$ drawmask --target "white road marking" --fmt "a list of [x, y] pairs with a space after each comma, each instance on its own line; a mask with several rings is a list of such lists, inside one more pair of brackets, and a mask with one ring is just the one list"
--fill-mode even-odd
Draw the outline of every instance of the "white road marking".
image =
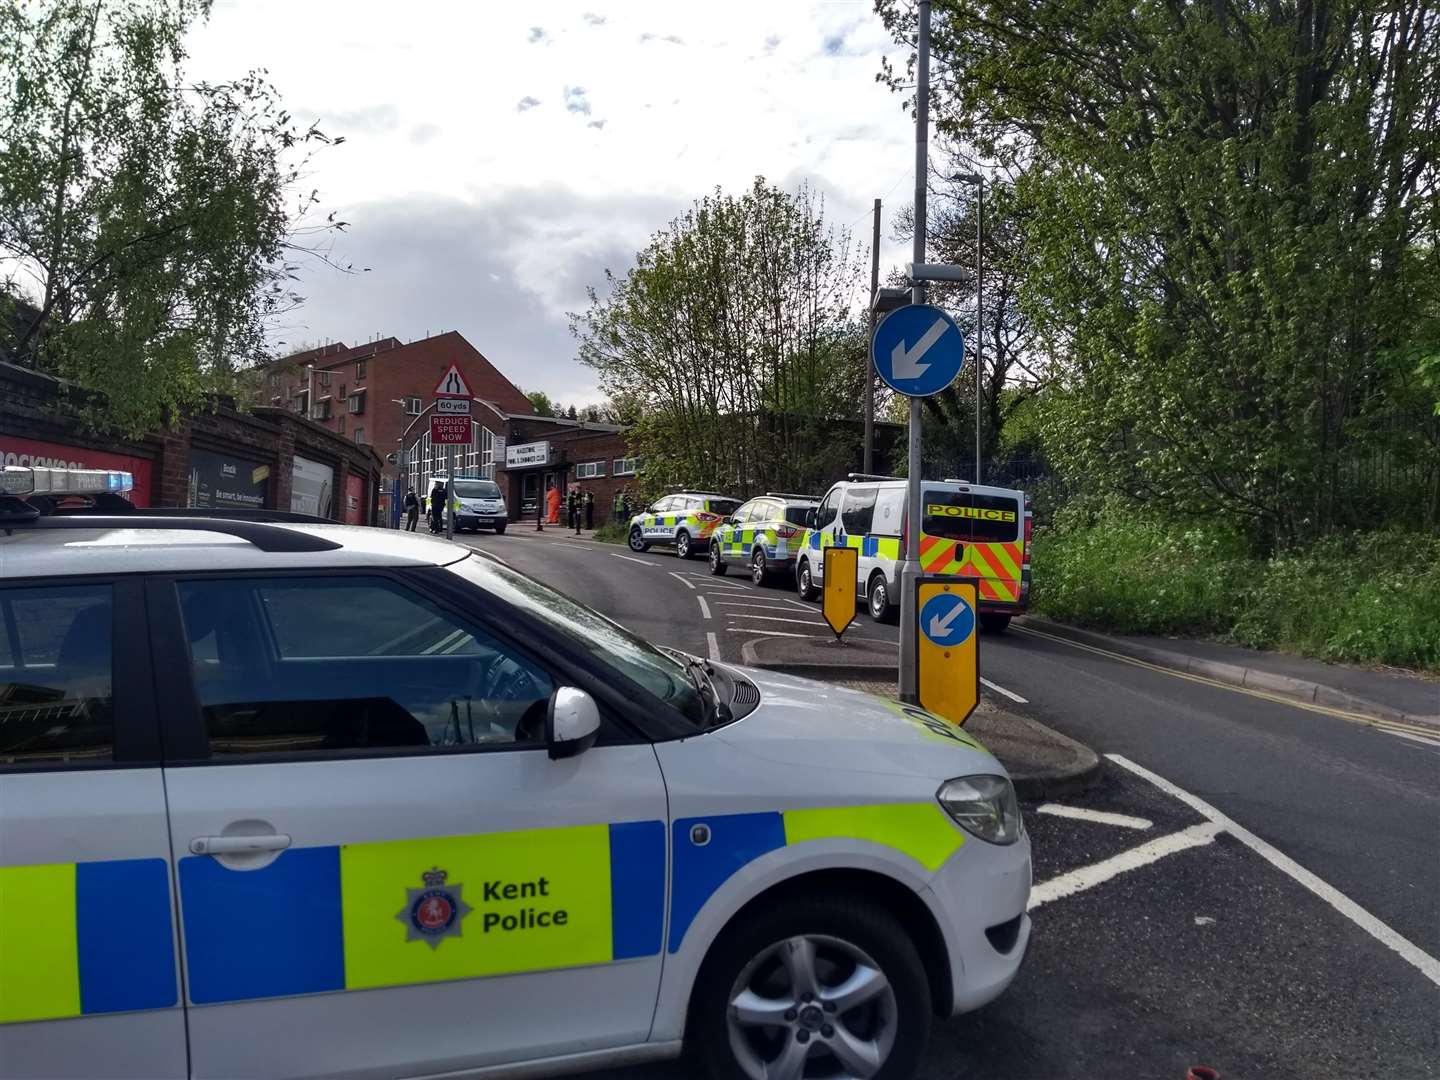
[[673, 577], [693, 590], [695, 590], [695, 586], [678, 573], [672, 571], [668, 574]]
[[1137, 817], [1051, 803], [1047, 803], [1039, 807], [1037, 812], [1054, 816], [1140, 830], [1150, 829], [1153, 823], [1149, 820]]
[[988, 688], [1020, 704], [1029, 704], [1027, 699], [981, 676], [979, 681]]
[[783, 611], [781, 612], [793, 613], [793, 609], [767, 604], [760, 604], [748, 601], [726, 600], [721, 600], [717, 599], [715, 604], [727, 606], [752, 608], [760, 610]]
[[702, 587], [713, 588], [734, 593], [742, 593], [751, 591], [743, 586], [713, 579], [704, 580], [700, 583]]
[[1026, 911], [1032, 911], [1045, 904], [1090, 889], [1119, 875], [1153, 863], [1166, 856], [1194, 847], [1211, 843], [1222, 828], [1217, 822], [1207, 821], [1155, 839], [1097, 863], [1070, 871], [1033, 887]]
[[649, 566], [657, 566], [657, 564], [648, 560], [636, 558], [632, 556], [611, 552], [612, 557], [613, 557]]
[[1427, 737], [1406, 732], [1388, 729], [1377, 725], [1378, 730], [1382, 731], [1386, 734], [1405, 739], [1431, 747], [1440, 747], [1440, 740]]
[[774, 616], [769, 616], [732, 612], [726, 615], [733, 619], [753, 619], [767, 621], [775, 621], [794, 624], [814, 626], [824, 626], [825, 624], [816, 620], [808, 620], [796, 619]]
[[714, 631], [706, 633], [709, 657], [712, 661], [718, 661], [722, 660], [717, 637]]
[[697, 600], [700, 606], [703, 618], [709, 620], [712, 616], [708, 605], [705, 598], [697, 594]]
[[1424, 951], [1324, 881], [1208, 803], [1121, 755], [1107, 754], [1109, 760], [1150, 782], [1161, 790], [1191, 807], [1282, 871], [1416, 968], [1433, 983], [1440, 986], [1440, 961]]
[[754, 636], [774, 636], [790, 638], [800, 638], [816, 640], [826, 640], [826, 636], [801, 634], [797, 633], [746, 627], [726, 627], [726, 632], [746, 634]]

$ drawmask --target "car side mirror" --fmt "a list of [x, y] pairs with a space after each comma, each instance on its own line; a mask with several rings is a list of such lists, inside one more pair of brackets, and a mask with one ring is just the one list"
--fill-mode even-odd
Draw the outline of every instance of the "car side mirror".
[[597, 704], [587, 692], [576, 687], [563, 686], [556, 689], [550, 698], [546, 719], [546, 742], [550, 758], [557, 759], [579, 755], [597, 740], [600, 726], [600, 717]]

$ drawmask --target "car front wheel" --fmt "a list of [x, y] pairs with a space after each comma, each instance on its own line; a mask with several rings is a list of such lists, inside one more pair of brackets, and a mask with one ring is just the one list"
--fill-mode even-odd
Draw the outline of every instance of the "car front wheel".
[[502, 523], [494, 526], [494, 532], [498, 535], [504, 535], [508, 524]]
[[869, 584], [868, 595], [868, 609], [872, 620], [881, 623], [890, 623], [896, 621], [897, 615], [895, 608], [890, 601], [888, 593], [888, 585], [883, 573], [877, 573]]
[[1011, 615], [1002, 613], [990, 613], [982, 612], [979, 616], [980, 628], [988, 634], [999, 634], [1004, 632], [1010, 624]]
[[753, 1080], [815, 1076], [873, 1077], [882, 1080], [900, 1080], [913, 1074], [931, 1024], [931, 1000], [927, 975], [911, 938], [887, 910], [859, 897], [821, 895], [781, 901], [728, 928], [713, 945], [697, 981], [690, 1023], [701, 1062], [714, 1079], [744, 1077]]
[[639, 527], [635, 527], [630, 530], [628, 540], [628, 545], [631, 550], [638, 553], [647, 551], [649, 547], [649, 543], [645, 540]]
[[814, 584], [809, 562], [806, 560], [801, 562], [797, 574], [797, 593], [802, 600], [813, 601], [819, 596], [819, 591]]
[[710, 571], [713, 575], [722, 576], [727, 572], [727, 567], [720, 554], [720, 545], [716, 540], [712, 540], [708, 557], [708, 563]]

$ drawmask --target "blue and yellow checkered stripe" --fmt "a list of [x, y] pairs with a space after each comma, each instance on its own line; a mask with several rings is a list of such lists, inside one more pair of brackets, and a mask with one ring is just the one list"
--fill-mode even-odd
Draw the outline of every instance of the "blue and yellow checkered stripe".
[[[673, 861], [668, 949], [672, 954], [680, 947], [693, 920], [711, 896], [738, 870], [773, 850], [808, 841], [835, 838], [857, 839], [885, 846], [909, 856], [928, 872], [936, 871], [964, 844], [964, 836], [936, 802], [925, 802], [773, 811], [679, 819], [672, 826]], [[691, 829], [702, 824], [709, 834], [705, 844], [696, 844]]]
[[[423, 983], [603, 963], [654, 955], [660, 952], [664, 913], [665, 834], [663, 822], [656, 820], [505, 833], [413, 839], [289, 850], [264, 869], [236, 873], [208, 857], [183, 857], [179, 870], [190, 999], [196, 1004]], [[434, 868], [447, 871], [447, 883], [472, 910], [459, 923], [457, 936], [441, 939], [433, 950], [426, 941], [407, 940], [407, 927], [397, 916], [404, 909], [408, 890], [422, 886], [421, 874]], [[527, 913], [550, 912], [550, 926], [524, 925]], [[530, 885], [528, 897], [503, 898], [505, 885]], [[556, 910], [567, 913], [562, 926], [552, 920]]]
[[167, 859], [155, 858], [0, 867], [0, 1024], [169, 1007], [179, 1004]]
[[862, 557], [880, 557], [898, 560], [901, 556], [899, 539], [894, 537], [886, 537], [867, 534], [862, 536], [846, 535], [844, 545], [836, 545], [833, 534], [810, 529], [802, 539], [801, 546], [817, 551], [834, 546], [857, 547]]

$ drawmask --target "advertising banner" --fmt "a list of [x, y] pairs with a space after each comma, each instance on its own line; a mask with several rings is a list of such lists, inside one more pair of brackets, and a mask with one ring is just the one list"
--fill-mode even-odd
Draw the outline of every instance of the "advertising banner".
[[190, 479], [187, 505], [193, 507], [236, 508], [260, 508], [266, 506], [270, 473], [270, 466], [265, 463], [193, 448], [190, 455]]
[[0, 432], [0, 465], [7, 466], [32, 467], [113, 469], [130, 472], [134, 479], [134, 488], [127, 497], [137, 507], [148, 507], [152, 505], [151, 498], [152, 464], [149, 460], [128, 455], [17, 437]]
[[331, 466], [295, 455], [292, 460], [292, 468], [290, 510], [326, 518], [333, 518], [334, 480], [334, 470]]

